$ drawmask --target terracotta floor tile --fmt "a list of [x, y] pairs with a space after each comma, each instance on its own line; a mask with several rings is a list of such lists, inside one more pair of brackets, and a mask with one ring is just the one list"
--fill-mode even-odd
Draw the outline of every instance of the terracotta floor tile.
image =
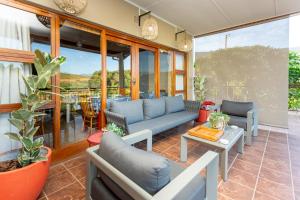
[[62, 164], [56, 164], [58, 165], [50, 166], [48, 178], [52, 176], [54, 176], [66, 171], [66, 169], [64, 165]]
[[235, 168], [231, 168], [228, 174], [231, 182], [232, 181], [238, 183], [239, 183], [250, 188], [254, 188], [256, 183], [256, 178], [258, 177], [252, 174]]
[[287, 162], [289, 162], [290, 158], [289, 160], [289, 155], [284, 153], [280, 154], [276, 153], [272, 151], [270, 152], [265, 152], [264, 157], [265, 158], [271, 159], [274, 160], [283, 160]]
[[294, 187], [295, 191], [300, 192], [300, 178], [298, 177], [294, 177], [293, 180]]
[[57, 175], [49, 177], [45, 185], [44, 190], [47, 196], [48, 195], [52, 194], [52, 193], [57, 191], [63, 187], [68, 185], [74, 182], [75, 182], [75, 180], [73, 176], [67, 171], [66, 171]]
[[279, 199], [278, 198], [267, 195], [267, 194], [256, 191], [255, 193], [254, 200], [281, 200]]
[[74, 183], [64, 188], [59, 191], [54, 193], [54, 194], [48, 196], [48, 200], [81, 200], [85, 199], [85, 189], [77, 182]]
[[81, 164], [86, 162], [86, 157], [84, 156], [80, 156], [78, 157], [77, 157], [73, 159], [67, 161], [63, 163], [66, 168], [71, 168], [76, 166], [81, 165]]
[[244, 161], [240, 159], [236, 159], [236, 160], [233, 165], [232, 167], [238, 169], [252, 174], [256, 176], [258, 175], [259, 167], [261, 166], [248, 162]]
[[77, 179], [81, 179], [85, 177], [86, 177], [86, 172], [87, 170], [86, 163], [82, 163], [82, 164], [75, 167], [69, 169], [70, 173], [72, 173]]
[[258, 165], [260, 165], [262, 160], [262, 157], [260, 156], [253, 155], [239, 154], [238, 157], [240, 159], [244, 161], [245, 161]]
[[233, 182], [229, 180], [228, 181], [224, 183], [224, 181], [220, 186], [218, 191], [222, 194], [223, 194], [233, 199], [240, 200], [251, 200], [252, 198], [253, 193], [253, 189], [251, 189], [249, 188], [234, 182]]
[[86, 177], [83, 178], [79, 180], [79, 181], [84, 188], [86, 188]]
[[266, 152], [272, 151], [276, 152], [275, 151], [279, 153], [279, 154], [283, 152], [288, 153], [288, 148], [287, 144], [283, 144], [271, 142], [269, 142], [267, 143]]
[[218, 193], [218, 195], [217, 199], [220, 200], [233, 200], [233, 199], [224, 195], [225, 194]]
[[265, 194], [270, 196], [282, 199], [292, 199], [293, 197], [292, 192], [293, 194], [292, 188], [288, 186], [269, 181], [268, 180], [263, 178], [259, 178], [258, 181], [257, 187], [257, 191]]
[[276, 137], [269, 137], [268, 140], [268, 142], [278, 143], [283, 144], [287, 144], [287, 137], [280, 138]]
[[290, 169], [289, 162], [288, 162], [281, 160], [273, 160], [268, 158], [264, 158], [263, 162], [262, 167], [269, 169], [277, 170], [282, 172], [285, 173], [290, 173]]
[[269, 169], [262, 167], [259, 176], [262, 178], [266, 179], [270, 181], [276, 182], [287, 186], [291, 186], [292, 184], [291, 177], [289, 173], [282, 173], [282, 172]]

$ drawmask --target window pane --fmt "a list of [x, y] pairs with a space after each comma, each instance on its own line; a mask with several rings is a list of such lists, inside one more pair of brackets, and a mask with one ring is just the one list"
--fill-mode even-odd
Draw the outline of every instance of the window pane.
[[155, 94], [154, 92], [155, 90], [154, 70], [154, 52], [143, 49], [139, 49], [139, 76], [140, 82], [139, 80], [140, 88], [140, 98], [143, 99], [150, 98], [154, 98]]
[[184, 90], [184, 75], [176, 75], [176, 90], [179, 91]]
[[110, 100], [126, 101], [131, 99], [131, 91], [130, 87], [131, 79], [131, 55], [130, 46], [124, 45], [119, 43], [108, 41], [107, 44], [107, 94], [108, 98], [107, 103], [108, 108]]
[[172, 62], [171, 55], [167, 52], [160, 51], [160, 96], [171, 96], [172, 82]]
[[176, 53], [176, 70], [184, 70], [184, 55]]
[[75, 25], [65, 20], [64, 25], [60, 28], [61, 38], [61, 43], [60, 54], [66, 57], [66, 62], [61, 66], [60, 85], [63, 89], [61, 91], [63, 97], [61, 101], [61, 137], [62, 144], [66, 144], [81, 140], [87, 137], [91, 131], [98, 127], [99, 113], [101, 106], [101, 67], [100, 44], [100, 35], [97, 31]]

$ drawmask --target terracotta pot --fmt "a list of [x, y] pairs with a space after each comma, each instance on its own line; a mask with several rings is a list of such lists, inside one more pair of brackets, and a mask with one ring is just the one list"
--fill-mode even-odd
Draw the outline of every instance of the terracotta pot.
[[28, 166], [11, 171], [5, 172], [0, 172], [0, 199], [11, 200], [36, 200], [41, 192], [47, 179], [49, 168], [51, 161], [51, 148], [44, 147], [47, 151], [47, 155], [48, 161], [44, 161], [30, 164]]

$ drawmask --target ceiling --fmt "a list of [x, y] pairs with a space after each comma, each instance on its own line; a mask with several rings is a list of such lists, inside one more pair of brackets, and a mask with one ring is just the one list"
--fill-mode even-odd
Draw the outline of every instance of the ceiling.
[[300, 11], [300, 0], [126, 0], [144, 9], [153, 11], [152, 13], [180, 27], [185, 29], [193, 35], [199, 35], [227, 28], [265, 19], [288, 14]]

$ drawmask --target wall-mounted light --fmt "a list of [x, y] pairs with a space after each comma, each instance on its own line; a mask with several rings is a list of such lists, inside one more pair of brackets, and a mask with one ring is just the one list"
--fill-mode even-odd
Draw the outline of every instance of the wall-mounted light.
[[[158, 26], [157, 22], [151, 15], [151, 11], [150, 11], [140, 15], [139, 16], [139, 26], [141, 26], [141, 33], [143, 38], [150, 40], [153, 40], [157, 38], [158, 36]], [[141, 21], [142, 17], [146, 17], [146, 18], [142, 24], [143, 25], [141, 25]]]
[[[187, 51], [191, 51], [192, 49], [192, 42], [191, 40], [187, 38], [187, 34], [185, 30], [181, 31], [180, 31], [176, 33], [175, 34], [175, 39], [177, 43], [177, 45], [179, 49], [179, 50], [187, 52]], [[177, 35], [181, 34], [180, 35], [180, 36]]]

